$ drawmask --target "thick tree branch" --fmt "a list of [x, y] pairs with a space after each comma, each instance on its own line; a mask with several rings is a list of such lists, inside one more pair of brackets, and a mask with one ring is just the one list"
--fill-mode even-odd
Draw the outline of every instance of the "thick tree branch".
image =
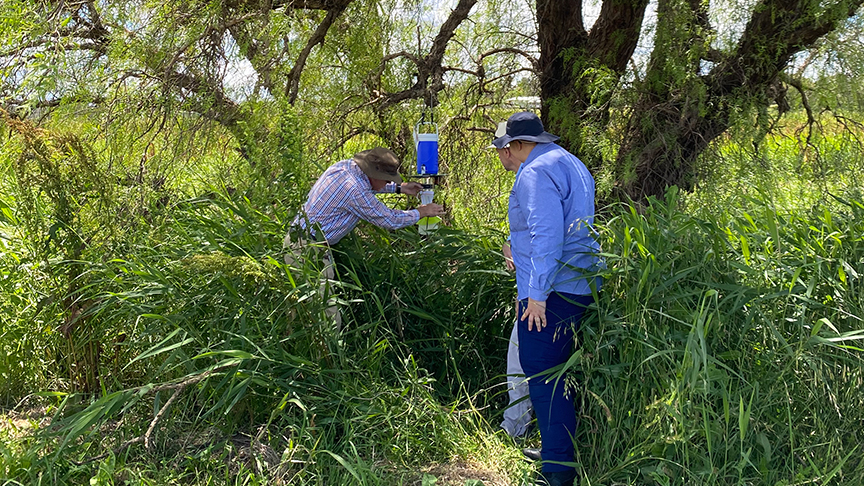
[[[239, 12], [257, 12], [262, 13], [283, 9], [287, 12], [293, 10], [327, 10], [327, 15], [308, 40], [288, 75], [285, 87], [278, 90], [285, 93], [290, 103], [295, 102], [299, 92], [299, 85], [303, 70], [313, 49], [324, 42], [327, 32], [339, 16], [343, 13], [353, 0], [297, 1], [272, 1], [264, 4], [253, 0], [232, 0], [225, 4], [229, 10]], [[260, 84], [271, 94], [278, 92], [274, 83], [274, 70], [282, 63], [291, 43], [288, 39], [283, 39], [283, 47], [279, 53], [267, 56], [270, 46], [253, 32], [241, 25], [230, 28], [232, 35], [242, 48], [243, 54], [252, 64], [258, 75]], [[258, 57], [263, 55], [268, 57], [263, 61]]]
[[375, 71], [372, 72], [365, 82], [374, 97], [371, 101], [374, 104], [382, 101], [389, 95], [382, 94], [380, 90], [381, 83], [381, 78], [388, 63], [399, 58], [405, 58], [414, 64], [419, 71], [424, 60], [416, 55], [406, 51], [400, 51], [384, 56]]
[[582, 0], [563, 1], [559, 0], [537, 0], [538, 42], [540, 51], [539, 64], [539, 74], [542, 100], [549, 100], [558, 95], [565, 92], [570, 84], [571, 77], [565, 64], [564, 53], [572, 49], [584, 49], [588, 36], [582, 20]]
[[477, 0], [460, 0], [440, 29], [432, 43], [429, 53], [421, 59], [404, 52], [385, 57], [375, 72], [380, 86], [380, 74], [384, 71], [386, 63], [398, 57], [405, 57], [414, 61], [418, 69], [417, 81], [410, 88], [394, 93], [383, 94], [376, 100], [382, 109], [410, 99], [423, 99], [434, 105], [434, 98], [438, 92], [444, 89], [443, 77], [444, 73], [443, 60], [447, 45], [458, 27], [468, 16]]
[[715, 63], [719, 63], [724, 61], [728, 58], [721, 50], [709, 48], [703, 55], [701, 59], [709, 61]]
[[[703, 51], [699, 58], [715, 62], [722, 62], [724, 58], [723, 54], [719, 51], [710, 47], [710, 42], [706, 40], [713, 38], [716, 33], [710, 23], [709, 8], [709, 2], [705, 0], [688, 0], [689, 5], [695, 25], [692, 31], [692, 38], [691, 47], [698, 45], [700, 50]], [[697, 71], [700, 68], [696, 67]]]
[[[806, 129], [807, 127], [807, 136], [805, 142], [805, 146], [813, 146], [812, 142], [813, 126], [818, 124], [804, 86], [800, 79], [797, 79], [787, 75], [781, 75], [783, 81], [797, 90], [801, 97], [801, 102], [807, 116]], [[805, 129], [801, 127], [796, 131], [796, 135], [800, 137], [800, 133]]]
[[793, 77], [784, 75], [782, 77], [783, 81], [796, 89], [800, 94], [803, 106], [807, 115], [808, 124], [812, 125], [815, 121], [812, 108], [808, 96], [800, 79], [793, 78]]
[[[684, 23], [674, 24], [670, 29], [658, 30], [658, 43], [666, 46], [665, 52], [655, 49], [650, 76], [656, 79], [675, 80], [667, 72], [662, 57], [675, 49], [717, 61], [712, 70], [701, 78], [704, 83], [664, 84], [645, 92], [636, 106], [618, 156], [618, 166], [635, 174], [635, 178], [626, 180], [622, 184], [623, 191], [632, 199], [643, 200], [649, 196], [662, 196], [668, 186], [677, 185], [685, 189], [691, 188], [694, 181], [696, 159], [710, 143], [730, 127], [732, 111], [754, 107], [764, 114], [766, 105], [777, 100], [780, 113], [784, 110], [782, 94], [784, 88], [777, 86], [793, 55], [810, 47], [822, 36], [838, 28], [842, 22], [856, 14], [864, 0], [835, 0], [820, 3], [807, 0], [760, 0], [752, 11], [751, 17], [737, 46], [726, 56], [708, 49], [704, 40], [704, 29], [708, 28], [701, 0], [688, 0], [696, 29]], [[669, 26], [676, 17], [677, 3], [661, 0], [658, 7], [658, 25]], [[801, 85], [791, 80], [786, 82], [801, 92], [808, 118], [807, 129], [818, 122], [809, 106]], [[699, 70], [698, 62], [687, 69]]]
[[646, 8], [649, 0], [604, 0], [599, 16], [591, 30], [587, 40], [587, 50], [590, 57], [619, 74], [623, 73], [637, 46]]
[[98, 8], [97, 8], [94, 0], [87, 0], [87, 5], [90, 18], [90, 27], [87, 31], [84, 37], [92, 40], [104, 48], [107, 48], [110, 41], [110, 32], [103, 23]]
[[468, 69], [458, 67], [448, 66], [442, 66], [442, 70], [444, 73], [451, 72], [456, 72], [470, 75], [471, 76], [479, 78], [482, 78], [483, 74], [482, 71], [472, 71]]
[[196, 109], [202, 116], [216, 121], [229, 128], [234, 126], [241, 118], [239, 105], [229, 98], [224, 92], [221, 87], [217, 86], [191, 74], [178, 72], [165, 73], [163, 80], [167, 86], [175, 86], [192, 92], [204, 99], [212, 99], [212, 105], [207, 105], [199, 100], [196, 104]]
[[762, 0], [754, 9], [753, 14], [735, 51], [728, 61], [715, 67], [709, 75], [709, 84], [716, 94], [727, 94], [745, 85], [759, 89], [764, 88], [787, 66], [793, 55], [813, 45], [819, 38], [838, 27], [839, 23], [854, 15], [863, 4], [864, 0], [839, 0], [823, 8], [818, 8], [806, 0]]
[[422, 58], [421, 58], [416, 55], [406, 51], [400, 51], [395, 53], [389, 54], [384, 57], [375, 73], [375, 79], [380, 78], [381, 74], [382, 75], [387, 63], [393, 60], [400, 58], [405, 58], [409, 60], [413, 63], [419, 68], [423, 62]]
[[327, 32], [335, 21], [345, 10], [352, 0], [346, 0], [339, 3], [328, 11], [324, 19], [309, 39], [306, 45], [299, 55], [294, 65], [288, 75], [287, 95], [289, 103], [293, 105], [298, 95], [300, 78], [308, 58], [312, 50], [315, 46], [324, 42]]
[[504, 79], [509, 78], [517, 74], [522, 73], [531, 73], [536, 74], [536, 71], [528, 68], [520, 68], [506, 72], [494, 77], [487, 79], [486, 82], [487, 84], [492, 83], [500, 79]]
[[446, 48], [450, 40], [455, 34], [456, 30], [462, 22], [466, 19], [477, 0], [460, 0], [455, 9], [450, 14], [440, 29], [432, 44], [429, 54], [426, 59], [426, 63], [432, 65], [429, 67], [440, 67], [442, 63]]
[[502, 47], [485, 52], [478, 56], [478, 64], [482, 64], [482, 61], [487, 57], [502, 53], [509, 53], [518, 55], [524, 58], [530, 62], [533, 69], [536, 73], [540, 71], [540, 66], [539, 59], [526, 51], [510, 47]]

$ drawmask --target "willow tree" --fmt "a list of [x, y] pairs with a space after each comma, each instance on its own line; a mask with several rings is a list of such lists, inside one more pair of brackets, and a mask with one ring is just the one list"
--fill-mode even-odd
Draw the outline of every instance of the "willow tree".
[[[374, 136], [403, 151], [408, 130], [400, 120], [400, 107], [414, 99], [432, 105], [458, 85], [474, 95], [453, 101], [467, 105], [449, 120], [461, 129], [488, 130], [497, 115], [493, 108], [527, 71], [537, 82], [544, 120], [550, 130], [562, 135], [562, 143], [589, 163], [611, 174], [619, 193], [638, 200], [663, 193], [668, 185], [691, 186], [697, 157], [740, 116], [762, 112], [800, 82], [787, 74], [791, 60], [855, 16], [864, 0], [730, 0], [728, 4], [698, 0], [658, 0], [648, 16], [649, 0], [603, 0], [590, 27], [584, 17], [599, 2], [537, 0], [532, 11], [520, 2], [497, 0], [455, 0], [443, 6], [418, 0], [228, 0], [161, 2], [10, 0], [3, 3], [0, 98], [9, 112], [25, 113], [70, 103], [113, 107], [119, 95], [137, 94], [137, 106], [150, 107], [156, 129], [180, 113], [196, 113], [202, 121], [219, 124], [235, 135], [241, 153], [253, 162], [264, 152], [284, 156], [297, 136], [286, 133], [295, 122], [261, 115], [260, 105], [276, 106], [276, 113], [294, 113], [326, 119], [337, 146], [355, 137]], [[252, 67], [255, 83], [252, 92], [240, 97], [231, 93], [230, 68], [242, 59]], [[611, 140], [611, 150], [598, 150], [597, 139]], [[722, 14], [735, 11], [739, 22], [727, 22]], [[633, 56], [640, 44], [647, 53]]]

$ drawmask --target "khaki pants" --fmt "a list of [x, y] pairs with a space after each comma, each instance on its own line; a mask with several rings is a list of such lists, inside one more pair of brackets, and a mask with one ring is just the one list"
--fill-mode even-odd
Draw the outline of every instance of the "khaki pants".
[[292, 268], [298, 268], [302, 265], [304, 254], [310, 247], [319, 252], [322, 264], [319, 280], [319, 296], [328, 304], [324, 314], [334, 322], [337, 331], [341, 329], [342, 318], [333, 291], [333, 283], [335, 279], [335, 273], [331, 249], [324, 243], [311, 243], [304, 238], [295, 237], [296, 241], [292, 241], [290, 231], [283, 240], [283, 247], [286, 251], [284, 258], [287, 265]]

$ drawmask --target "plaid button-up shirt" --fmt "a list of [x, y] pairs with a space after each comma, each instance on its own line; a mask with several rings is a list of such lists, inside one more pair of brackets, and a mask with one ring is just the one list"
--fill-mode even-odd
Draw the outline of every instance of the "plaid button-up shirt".
[[[335, 244], [351, 231], [362, 219], [384, 228], [393, 230], [402, 228], [415, 224], [420, 218], [418, 210], [395, 210], [388, 207], [376, 197], [369, 179], [352, 159], [336, 162], [326, 170], [312, 187], [304, 207], [305, 217], [299, 215], [296, 223], [305, 229], [306, 221], [320, 227], [328, 244]], [[382, 193], [395, 192], [395, 183], [386, 185]]]

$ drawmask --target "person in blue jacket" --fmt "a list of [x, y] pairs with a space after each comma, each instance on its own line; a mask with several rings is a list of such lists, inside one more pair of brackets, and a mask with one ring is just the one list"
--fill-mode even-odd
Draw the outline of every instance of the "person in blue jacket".
[[518, 318], [519, 359], [528, 381], [530, 397], [541, 435], [542, 485], [572, 485], [575, 479], [573, 438], [575, 434], [576, 420], [572, 390], [567, 390], [564, 381], [549, 378], [546, 371], [566, 362], [573, 352], [576, 331], [586, 308], [593, 302], [592, 291], [599, 291], [599, 278], [591, 276], [599, 266], [599, 245], [594, 236], [593, 224], [595, 188], [593, 177], [579, 159], [555, 143], [559, 137], [546, 132], [538, 116], [530, 112], [519, 112], [508, 118], [505, 134], [492, 141], [504, 169], [516, 171], [516, 178], [510, 196], [508, 213], [513, 261], [516, 269], [517, 291], [519, 303]]

